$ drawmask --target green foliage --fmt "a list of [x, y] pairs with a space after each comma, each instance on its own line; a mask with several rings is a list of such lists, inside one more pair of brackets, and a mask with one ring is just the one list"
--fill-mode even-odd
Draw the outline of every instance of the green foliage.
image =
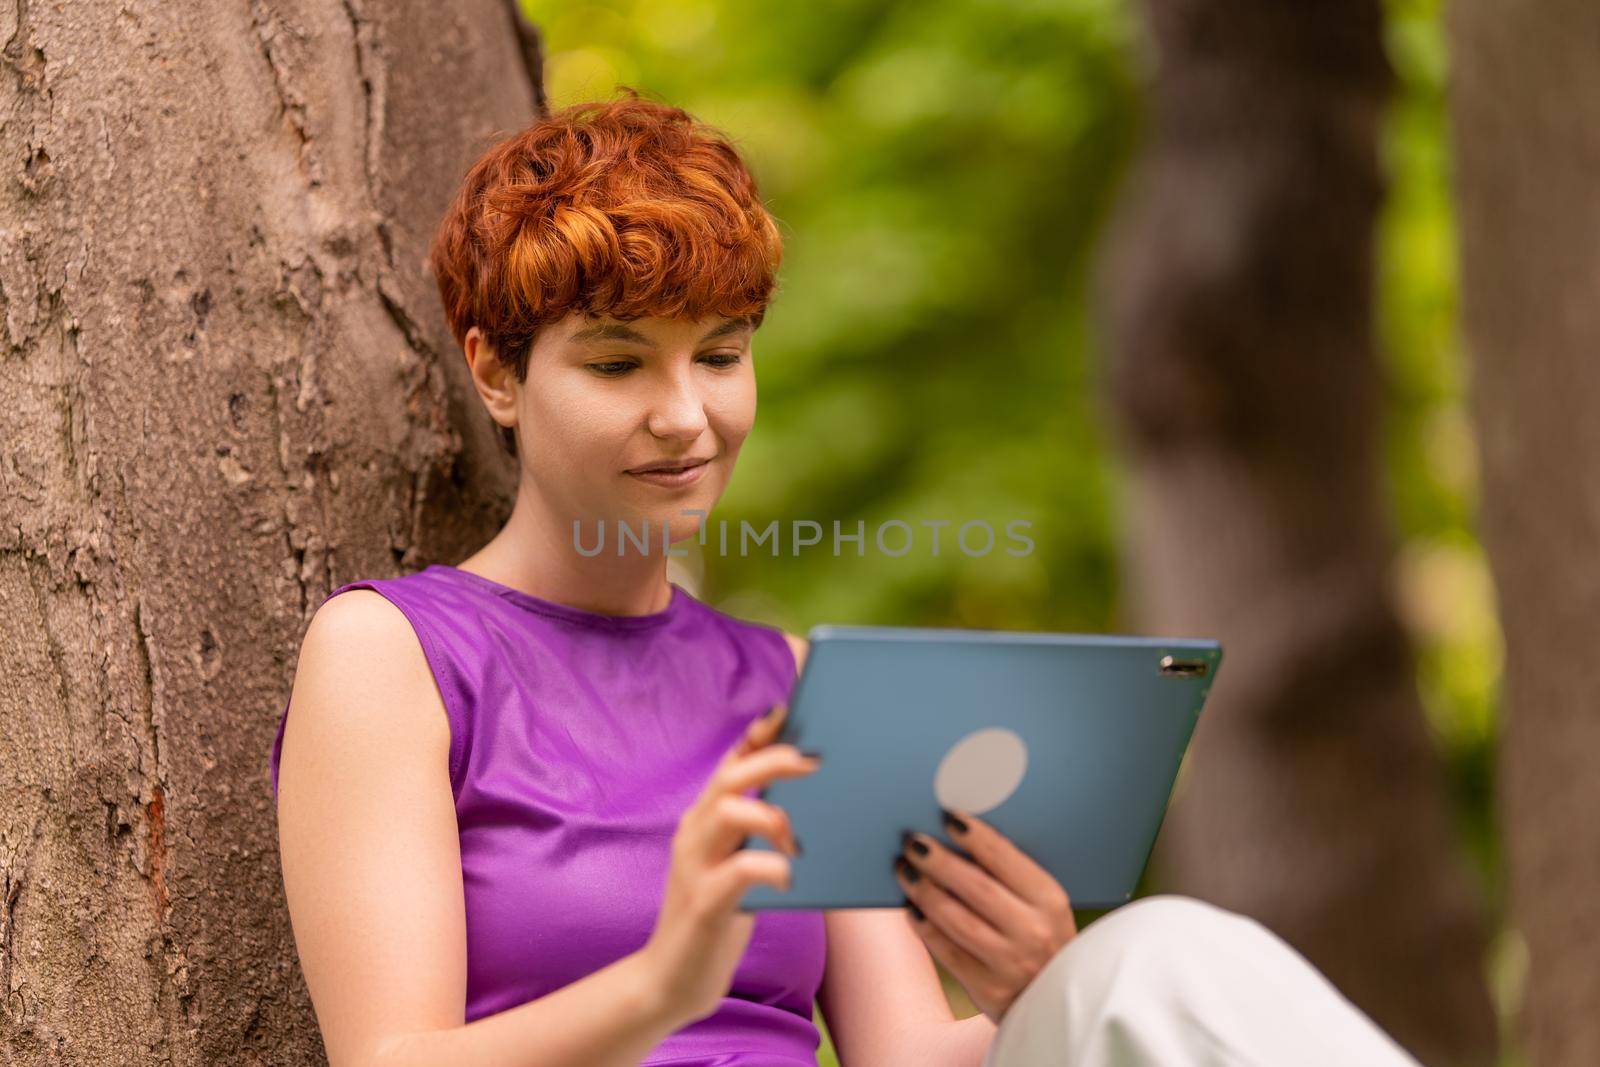
[[[1398, 571], [1399, 599], [1417, 644], [1419, 688], [1432, 732], [1445, 758], [1457, 818], [1498, 923], [1504, 922], [1504, 881], [1494, 803], [1494, 772], [1503, 651], [1492, 582], [1476, 529], [1478, 458], [1466, 397], [1466, 359], [1459, 331], [1458, 249], [1450, 179], [1450, 143], [1444, 99], [1448, 65], [1439, 0], [1386, 0], [1387, 53], [1397, 77], [1397, 92], [1382, 147], [1390, 188], [1379, 230], [1377, 326], [1388, 372], [1387, 479], [1402, 545]], [[1492, 982], [1504, 1022], [1514, 1011], [1521, 992], [1521, 947], [1514, 932], [1502, 929], [1494, 952]]]

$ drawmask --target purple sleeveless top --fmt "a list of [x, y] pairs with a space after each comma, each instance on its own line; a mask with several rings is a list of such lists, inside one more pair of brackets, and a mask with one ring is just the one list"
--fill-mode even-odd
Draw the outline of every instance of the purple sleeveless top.
[[[753, 720], [788, 698], [797, 668], [781, 630], [724, 615], [674, 584], [669, 607], [647, 616], [611, 616], [545, 600], [455, 567], [436, 564], [404, 577], [346, 583], [329, 594], [372, 588], [401, 609], [415, 630], [443, 699], [451, 731], [449, 771], [458, 822], [464, 885], [468, 967], [465, 1018], [469, 1022], [551, 993], [643, 947], [660, 913], [676, 822], [703, 788], [718, 761]], [[822, 911], [757, 911], [750, 943], [718, 1011], [671, 1034], [644, 1062], [706, 1067], [815, 1067], [820, 1036], [812, 1014], [826, 959]], [[270, 754], [275, 798], [287, 703]]]

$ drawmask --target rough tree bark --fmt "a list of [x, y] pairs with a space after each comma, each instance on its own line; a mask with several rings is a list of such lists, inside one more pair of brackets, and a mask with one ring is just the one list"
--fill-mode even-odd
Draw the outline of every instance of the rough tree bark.
[[321, 1049], [283, 906], [267, 757], [305, 621], [336, 582], [464, 555], [493, 533], [509, 509], [512, 474], [472, 393], [422, 262], [431, 228], [465, 167], [496, 131], [523, 127], [539, 104], [504, 0], [443, 4], [354, 0], [243, 0], [222, 4], [24, 2], [0, 9], [0, 138], [9, 177], [0, 193], [0, 889], [0, 1059], [8, 1063], [318, 1063]]
[[1529, 1062], [1542, 1067], [1600, 1064], [1600, 969], [1593, 963], [1600, 932], [1600, 836], [1594, 818], [1600, 799], [1594, 756], [1600, 749], [1600, 723], [1591, 664], [1600, 633], [1600, 397], [1600, 9], [1590, 0], [1562, 0], [1541, 4], [1459, 0], [1450, 7], [1451, 103], [1461, 246], [1465, 336], [1473, 361], [1473, 396], [1481, 458], [1483, 531], [1500, 602], [1506, 647], [1505, 714], [1499, 765], [1511, 916], [1530, 948], [1522, 1026]]
[[1496, 1048], [1495, 1019], [1484, 979], [1484, 910], [1452, 831], [1440, 769], [1418, 703], [1409, 648], [1391, 598], [1392, 539], [1381, 491], [1379, 428], [1381, 387], [1372, 334], [1374, 219], [1384, 191], [1376, 155], [1381, 112], [1390, 88], [1378, 2], [1287, 4], [1274, 0], [1145, 0], [1152, 76], [1150, 134], [1109, 237], [1100, 280], [1114, 357], [1108, 381], [1129, 461], [1129, 595], [1144, 629], [1220, 636], [1227, 655], [1156, 855], [1165, 884], [1257, 917], [1296, 946], [1395, 1037], [1430, 1065], [1491, 1063]]

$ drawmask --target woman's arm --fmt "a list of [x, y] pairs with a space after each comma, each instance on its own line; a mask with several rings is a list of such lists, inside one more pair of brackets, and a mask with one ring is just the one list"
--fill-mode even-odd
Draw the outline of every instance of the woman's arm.
[[462, 1067], [484, 1065], [507, 1067], [602, 1065], [606, 1067], [633, 1067], [673, 1032], [689, 1021], [670, 1017], [659, 1004], [662, 979], [653, 973], [643, 957], [633, 954], [543, 997], [459, 1027], [389, 1037], [367, 1062], [375, 1067]]
[[300, 652], [280, 759], [278, 805], [280, 850], [288, 908], [299, 955], [331, 1067], [405, 1067], [446, 1063], [454, 1067], [630, 1067], [687, 1021], [667, 1005], [668, 976], [657, 974], [650, 960], [637, 952], [535, 1001], [465, 1024], [466, 937], [459, 839], [448, 769], [450, 728], [442, 700], [413, 629], [399, 610], [374, 590], [353, 590], [325, 602], [310, 624]]

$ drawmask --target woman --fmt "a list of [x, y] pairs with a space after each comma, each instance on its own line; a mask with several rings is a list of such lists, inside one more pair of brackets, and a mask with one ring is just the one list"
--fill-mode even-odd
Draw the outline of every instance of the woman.
[[[808, 775], [819, 761], [775, 741], [806, 642], [714, 610], [669, 581], [662, 551], [593, 551], [596, 532], [619, 523], [685, 540], [722, 494], [757, 411], [752, 339], [774, 291], [781, 240], [737, 151], [687, 114], [628, 93], [619, 101], [565, 108], [490, 149], [472, 168], [440, 225], [430, 261], [478, 394], [520, 467], [518, 498], [505, 528], [469, 559], [395, 579], [352, 582], [331, 593], [309, 625], [272, 756], [285, 886], [297, 947], [332, 1065], [815, 1064], [815, 998], [845, 1066], [995, 1067], [1116, 1062], [1410, 1062], [1285, 945], [1254, 924], [1197, 902], [1161, 897], [1122, 908], [1078, 936], [1065, 891], [993, 827], [956, 812], [944, 828], [970, 860], [923, 832], [892, 862], [909, 903], [901, 910], [739, 913], [736, 903], [752, 883], [784, 886], [797, 843], [782, 811], [756, 795], [772, 779]], [[932, 959], [962, 981], [981, 1014], [953, 1019]], [[781, 851], [740, 849], [746, 835], [762, 835]]]

